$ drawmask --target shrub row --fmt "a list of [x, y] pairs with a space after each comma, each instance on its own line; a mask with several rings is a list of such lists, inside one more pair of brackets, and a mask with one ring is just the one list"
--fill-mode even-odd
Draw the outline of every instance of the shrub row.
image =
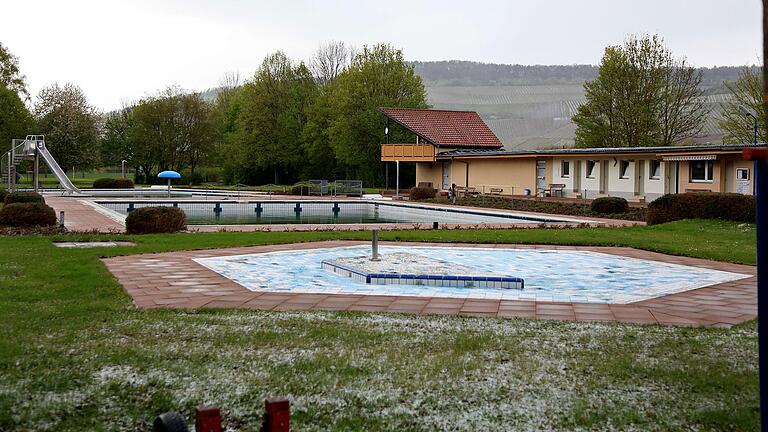
[[435, 198], [437, 190], [433, 188], [421, 187], [414, 187], [410, 189], [409, 196], [409, 200], [419, 200]]
[[175, 207], [161, 206], [154, 206], [152, 207], [142, 207], [134, 210], [126, 217], [126, 230], [128, 234], [168, 233], [173, 233], [186, 230], [186, 217], [183, 211]]
[[131, 179], [123, 178], [99, 178], [94, 181], [92, 187], [95, 189], [130, 189], [134, 188], [134, 184]]
[[696, 193], [670, 194], [664, 195], [650, 203], [648, 207], [647, 223], [651, 225], [686, 219], [719, 219], [742, 222], [755, 222], [755, 196], [732, 193], [717, 193], [701, 192]]
[[[495, 208], [572, 216], [593, 217], [597, 217], [617, 219], [637, 221], [641, 221], [645, 220], [646, 208], [634, 207], [628, 208], [627, 212], [619, 213], [600, 213], [594, 212], [589, 204], [566, 202], [548, 201], [532, 199], [511, 199], [504, 197], [481, 197], [472, 198], [460, 198], [456, 203], [465, 206]], [[439, 203], [450, 203], [447, 199], [436, 198], [428, 201]]]
[[32, 192], [13, 192], [9, 193], [6, 193], [3, 200], [4, 204], [25, 203], [37, 203], [46, 204], [43, 196], [38, 193]]
[[13, 227], [39, 227], [56, 225], [57, 221], [54, 209], [47, 205], [37, 202], [18, 202], [3, 205], [0, 209], [0, 226]]
[[629, 205], [626, 199], [619, 197], [602, 197], [593, 200], [590, 206], [592, 212], [599, 214], [618, 214], [627, 213], [629, 210]]

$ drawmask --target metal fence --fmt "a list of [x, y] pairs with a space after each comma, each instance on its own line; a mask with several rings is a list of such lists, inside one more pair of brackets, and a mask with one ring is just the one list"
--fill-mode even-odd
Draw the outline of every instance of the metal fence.
[[360, 180], [335, 180], [333, 188], [333, 195], [336, 196], [340, 195], [353, 196], [363, 196], [363, 182]]

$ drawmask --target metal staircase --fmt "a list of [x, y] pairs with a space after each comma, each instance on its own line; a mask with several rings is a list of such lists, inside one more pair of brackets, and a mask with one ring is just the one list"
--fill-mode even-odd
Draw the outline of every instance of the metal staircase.
[[7, 190], [12, 191], [16, 190], [16, 182], [17, 168], [20, 163], [25, 160], [34, 160], [34, 146], [29, 140], [20, 140], [14, 139], [10, 150], [3, 155], [0, 159], [0, 180]]

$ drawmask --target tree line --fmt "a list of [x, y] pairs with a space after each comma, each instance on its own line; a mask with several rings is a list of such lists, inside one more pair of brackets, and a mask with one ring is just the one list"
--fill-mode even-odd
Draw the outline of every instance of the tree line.
[[[596, 78], [599, 71], [599, 65], [578, 64], [572, 65], [537, 65], [499, 64], [468, 61], [452, 60], [448, 61], [412, 61], [417, 74], [421, 76], [427, 86], [482, 86], [505, 85], [536, 85], [579, 84]], [[701, 85], [707, 89], [722, 89], [724, 82], [732, 82], [736, 80], [744, 67], [731, 66], [697, 67], [696, 70], [702, 77]], [[752, 67], [753, 71], [758, 68]]]
[[[385, 168], [379, 159], [385, 121], [378, 107], [427, 108], [426, 91], [418, 72], [426, 63], [405, 63], [402, 51], [384, 43], [356, 50], [339, 41], [322, 45], [308, 62], [291, 60], [280, 50], [267, 56], [252, 76], [242, 81], [237, 74], [226, 74], [214, 99], [173, 86], [104, 115], [89, 103], [83, 91], [76, 84], [52, 84], [42, 89], [32, 101], [16, 58], [0, 43], [0, 150], [8, 150], [11, 139], [44, 133], [50, 150], [65, 170], [115, 166], [124, 161], [135, 169], [137, 182], [151, 183], [159, 171], [170, 169], [181, 171], [190, 182], [218, 180], [230, 184], [288, 184], [305, 179], [362, 179], [366, 185], [377, 186], [384, 184]], [[578, 147], [615, 147], [683, 144], [700, 131], [708, 112], [703, 102], [705, 71], [689, 66], [684, 58], [675, 57], [658, 36], [629, 37], [623, 45], [607, 47], [595, 76], [584, 84], [587, 99], [574, 118]], [[752, 120], [745, 110], [759, 118], [758, 141], [767, 142], [762, 101], [760, 69], [745, 66], [734, 81], [724, 84], [733, 97], [724, 104], [720, 127], [727, 132], [724, 142], [752, 142]], [[408, 142], [413, 138], [394, 125], [390, 132], [390, 142]]]
[[[82, 90], [74, 84], [54, 85], [43, 88], [29, 110], [25, 104], [26, 86], [24, 77], [18, 70], [18, 60], [0, 45], [7, 58], [0, 72], [3, 82], [0, 92], [0, 138], [6, 150], [11, 138], [19, 138], [31, 133], [45, 134], [49, 149], [65, 170], [119, 165], [123, 161], [135, 169], [137, 182], [151, 183], [159, 171], [170, 169], [183, 172], [191, 182], [207, 179], [200, 171], [214, 172], [217, 179], [230, 184], [288, 184], [312, 178], [329, 179], [360, 179], [369, 185], [383, 185], [384, 166], [380, 159], [380, 145], [383, 141], [385, 120], [377, 108], [385, 106], [427, 108], [426, 93], [421, 79], [404, 60], [402, 51], [384, 43], [355, 50], [342, 42], [330, 42], [320, 47], [308, 62], [291, 60], [281, 51], [268, 55], [254, 74], [242, 82], [236, 74], [226, 75], [214, 100], [208, 101], [201, 94], [171, 87], [110, 113], [100, 114], [88, 101]], [[392, 130], [390, 139], [408, 139], [404, 130]]]

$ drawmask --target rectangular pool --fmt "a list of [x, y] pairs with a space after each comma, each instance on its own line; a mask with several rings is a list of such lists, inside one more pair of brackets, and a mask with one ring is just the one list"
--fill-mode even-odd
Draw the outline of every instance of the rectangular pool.
[[145, 201], [137, 200], [121, 201], [97, 201], [100, 206], [125, 216], [136, 208], [148, 206], [173, 206], [184, 210], [190, 225], [279, 224], [355, 224], [378, 223], [427, 224], [437, 223], [444, 224], [532, 224], [550, 222], [581, 222], [564, 218], [560, 219], [489, 211], [443, 207], [422, 206], [417, 204], [363, 201], [317, 201], [307, 200], [285, 201], [272, 200], [239, 202], [227, 201], [187, 201], [179, 200]]

